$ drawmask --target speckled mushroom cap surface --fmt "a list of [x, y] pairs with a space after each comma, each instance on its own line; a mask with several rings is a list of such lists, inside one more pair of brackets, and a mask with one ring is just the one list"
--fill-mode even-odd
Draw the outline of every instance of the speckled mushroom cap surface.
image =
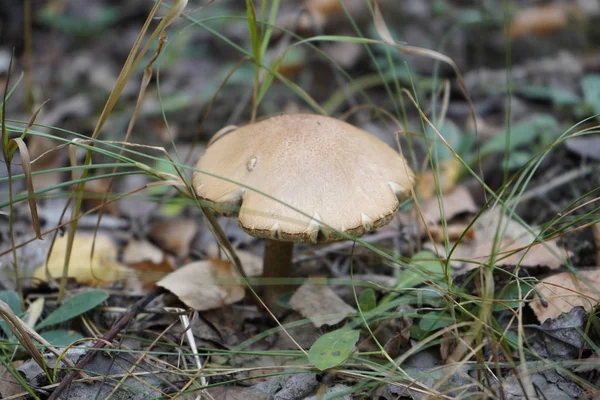
[[212, 203], [216, 211], [224, 215], [237, 215], [242, 229], [252, 236], [297, 242], [326, 242], [342, 239], [335, 230], [358, 236], [390, 222], [399, 207], [400, 201], [408, 196], [413, 185], [414, 177], [403, 156], [383, 142], [367, 132], [334, 118], [309, 114], [277, 116], [238, 128], [224, 135], [210, 145], [198, 162], [193, 177], [193, 184], [199, 198]]

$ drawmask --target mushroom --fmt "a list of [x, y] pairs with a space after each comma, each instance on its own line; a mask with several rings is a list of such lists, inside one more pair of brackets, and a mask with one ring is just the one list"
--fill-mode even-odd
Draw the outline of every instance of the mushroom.
[[[310, 114], [293, 114], [273, 117], [228, 131], [213, 140], [198, 162], [193, 177], [193, 186], [199, 198], [210, 203], [216, 212], [226, 216], [237, 216], [241, 228], [252, 236], [267, 239], [263, 264], [265, 277], [290, 277], [293, 242], [324, 243], [342, 239], [345, 235], [360, 236], [390, 222], [399, 208], [400, 202], [409, 196], [415, 178], [403, 156], [381, 141], [367, 132], [334, 118]], [[268, 286], [265, 292], [265, 302], [272, 308], [281, 290]]]

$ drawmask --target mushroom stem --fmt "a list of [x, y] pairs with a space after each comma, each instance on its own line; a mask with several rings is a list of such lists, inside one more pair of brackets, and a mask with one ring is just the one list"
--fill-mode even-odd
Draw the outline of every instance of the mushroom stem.
[[[268, 239], [267, 238], [263, 263], [263, 276], [267, 278], [283, 278], [290, 277], [293, 249], [293, 243]], [[277, 304], [277, 299], [289, 289], [284, 285], [267, 285], [264, 291], [264, 300], [266, 304], [274, 313], [279, 314], [283, 311], [282, 307]]]

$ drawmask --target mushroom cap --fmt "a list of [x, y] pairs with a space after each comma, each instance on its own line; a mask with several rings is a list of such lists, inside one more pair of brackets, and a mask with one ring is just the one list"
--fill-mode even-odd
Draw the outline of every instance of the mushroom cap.
[[358, 236], [390, 222], [397, 211], [401, 201], [409, 195], [414, 182], [414, 176], [403, 156], [381, 141], [367, 132], [334, 118], [310, 114], [278, 116], [247, 125], [226, 133], [211, 144], [196, 165], [197, 170], [193, 174], [193, 186], [199, 198], [212, 203], [216, 211], [227, 216], [238, 216], [241, 228], [252, 236], [295, 242], [328, 242], [344, 238], [335, 230]]

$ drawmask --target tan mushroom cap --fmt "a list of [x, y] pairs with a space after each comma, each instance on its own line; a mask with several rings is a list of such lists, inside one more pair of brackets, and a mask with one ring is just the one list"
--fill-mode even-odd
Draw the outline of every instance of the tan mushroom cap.
[[[217, 212], [226, 215], [238, 215], [240, 227], [252, 236], [297, 242], [327, 242], [343, 238], [330, 228], [358, 236], [390, 222], [399, 207], [400, 201], [408, 196], [413, 185], [414, 177], [403, 156], [367, 132], [334, 118], [308, 114], [277, 116], [241, 127], [222, 136], [209, 147], [196, 165], [196, 169], [209, 173], [193, 172], [193, 184], [199, 198], [213, 203]], [[280, 201], [273, 200], [259, 191]]]

